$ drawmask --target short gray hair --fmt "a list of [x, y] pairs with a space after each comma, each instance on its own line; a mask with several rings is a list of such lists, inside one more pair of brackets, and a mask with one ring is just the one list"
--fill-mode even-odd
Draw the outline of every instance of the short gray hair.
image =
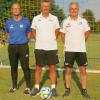
[[71, 2], [69, 5], [69, 9], [71, 5], [77, 5], [79, 9], [79, 3], [77, 2]]

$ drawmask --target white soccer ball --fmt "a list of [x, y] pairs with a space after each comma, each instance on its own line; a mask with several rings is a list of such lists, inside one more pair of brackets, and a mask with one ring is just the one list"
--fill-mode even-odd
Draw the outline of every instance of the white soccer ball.
[[43, 99], [49, 99], [52, 95], [51, 89], [48, 87], [43, 87], [40, 91], [40, 97]]

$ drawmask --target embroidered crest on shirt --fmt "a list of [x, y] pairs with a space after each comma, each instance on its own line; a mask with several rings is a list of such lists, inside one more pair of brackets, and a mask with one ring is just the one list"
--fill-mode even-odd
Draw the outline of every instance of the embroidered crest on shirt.
[[12, 25], [10, 25], [10, 29], [13, 29], [15, 27]]
[[69, 22], [66, 27], [69, 28], [67, 27], [71, 27], [71, 24]]
[[53, 22], [53, 19], [49, 19], [50, 22]]
[[24, 27], [23, 24], [20, 24], [20, 28], [23, 28]]
[[79, 25], [82, 25], [82, 22], [79, 22]]
[[42, 19], [38, 19], [39, 23], [41, 20]]

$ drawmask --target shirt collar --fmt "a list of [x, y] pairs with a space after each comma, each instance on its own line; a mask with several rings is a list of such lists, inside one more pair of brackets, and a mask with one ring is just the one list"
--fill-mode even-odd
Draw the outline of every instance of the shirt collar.
[[17, 21], [12, 17], [12, 18], [15, 22], [18, 22], [22, 20], [24, 18], [21, 16], [20, 15], [20, 19]]
[[[51, 14], [49, 12], [49, 17], [48, 15], [47, 19], [51, 19]], [[45, 18], [42, 16], [42, 12], [40, 15], [40, 18]]]
[[[79, 21], [81, 18], [78, 14], [78, 17], [76, 21]], [[69, 15], [68, 19], [72, 21], [71, 17]]]

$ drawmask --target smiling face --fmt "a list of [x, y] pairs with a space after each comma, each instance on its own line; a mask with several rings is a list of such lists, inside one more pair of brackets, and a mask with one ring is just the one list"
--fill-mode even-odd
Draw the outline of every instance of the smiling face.
[[50, 10], [50, 2], [42, 2], [41, 5], [41, 9], [42, 13], [47, 14], [49, 14]]
[[69, 13], [71, 17], [77, 17], [78, 15], [79, 10], [79, 6], [78, 3], [71, 3], [69, 6]]
[[12, 9], [11, 10], [13, 15], [15, 16], [19, 16], [21, 11], [20, 9], [20, 5], [16, 3], [12, 5]]

